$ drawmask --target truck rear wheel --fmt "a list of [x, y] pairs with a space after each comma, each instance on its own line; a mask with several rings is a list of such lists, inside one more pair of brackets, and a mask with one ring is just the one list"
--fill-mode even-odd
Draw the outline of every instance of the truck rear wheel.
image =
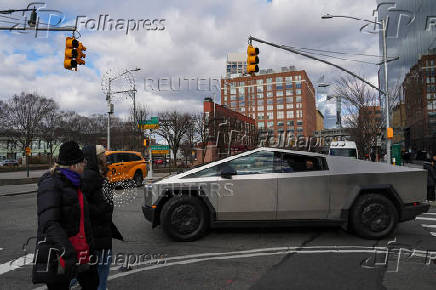
[[399, 216], [398, 211], [392, 201], [380, 194], [366, 194], [358, 197], [353, 206], [350, 215], [350, 224], [354, 232], [361, 237], [369, 239], [381, 239], [391, 234], [395, 230], [398, 223]]

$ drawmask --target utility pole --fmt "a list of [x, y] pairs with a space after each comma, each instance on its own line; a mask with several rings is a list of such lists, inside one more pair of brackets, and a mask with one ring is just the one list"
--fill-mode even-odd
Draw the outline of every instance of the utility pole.
[[111, 115], [113, 112], [113, 104], [111, 104], [111, 78], [109, 78], [108, 85], [108, 89], [106, 97], [108, 109], [107, 126], [107, 149], [109, 152], [110, 148], [110, 135], [111, 119]]
[[383, 49], [384, 70], [385, 82], [385, 87], [384, 89], [386, 93], [385, 92], [386, 99], [385, 97], [386, 117], [386, 137], [387, 142], [386, 147], [387, 162], [391, 164], [391, 140], [387, 135], [387, 131], [389, 127], [390, 129], [390, 116], [389, 99], [388, 80], [387, 61], [388, 63], [387, 56], [387, 27], [385, 19], [384, 18], [381, 22], [382, 27]]

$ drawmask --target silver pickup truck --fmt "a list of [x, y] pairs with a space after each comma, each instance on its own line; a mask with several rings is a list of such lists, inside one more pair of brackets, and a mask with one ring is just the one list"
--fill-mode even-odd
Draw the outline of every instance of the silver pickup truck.
[[260, 148], [223, 159], [144, 186], [145, 201], [142, 207], [145, 218], [155, 227], [160, 224], [167, 235], [178, 241], [193, 241], [204, 235], [209, 228], [222, 227], [328, 225], [342, 226], [362, 237], [370, 239], [379, 239], [392, 234], [399, 222], [410, 220], [428, 210], [430, 206], [426, 200], [426, 170], [395, 166], [383, 163], [376, 163], [343, 157], [328, 156], [309, 152], [294, 151], [270, 148]]

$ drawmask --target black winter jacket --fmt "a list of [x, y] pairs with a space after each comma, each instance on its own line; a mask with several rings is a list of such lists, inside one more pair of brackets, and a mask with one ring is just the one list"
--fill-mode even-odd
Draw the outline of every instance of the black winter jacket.
[[87, 164], [82, 177], [82, 187], [90, 208], [90, 217], [94, 235], [95, 246], [95, 250], [112, 249], [112, 219], [113, 207], [110, 193], [104, 194], [102, 189], [105, 178], [101, 176], [97, 160], [95, 146], [88, 145], [83, 148], [83, 150]]
[[[33, 269], [33, 278], [34, 283], [44, 283], [57, 281], [60, 279], [66, 279], [64, 275], [73, 275], [74, 266], [77, 262], [77, 256], [76, 252], [68, 238], [75, 235], [79, 232], [81, 212], [77, 193], [77, 189], [58, 169], [52, 174], [48, 172], [39, 179], [37, 194], [37, 210], [38, 222], [36, 254]], [[86, 198], [84, 198], [84, 222], [86, 239], [92, 254], [94, 243], [92, 231]], [[61, 275], [57, 275], [59, 259], [60, 254], [67, 265], [66, 272]], [[49, 271], [42, 271], [48, 267]], [[55, 251], [58, 255], [54, 255]]]

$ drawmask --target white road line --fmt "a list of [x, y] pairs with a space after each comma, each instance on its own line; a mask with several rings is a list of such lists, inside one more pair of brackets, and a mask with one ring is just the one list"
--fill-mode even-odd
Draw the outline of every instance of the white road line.
[[[196, 263], [211, 260], [223, 260], [255, 257], [264, 256], [281, 255], [293, 253], [298, 254], [307, 254], [340, 253], [378, 253], [380, 254], [384, 252], [377, 251], [373, 249], [369, 250], [364, 249], [360, 250], [342, 250], [338, 249], [322, 250], [304, 250], [301, 248], [296, 249], [274, 252], [260, 252], [248, 254], [244, 254], [225, 256], [219, 256], [203, 258], [197, 258], [180, 261], [169, 263], [155, 265], [132, 270], [125, 272], [118, 273], [114, 275], [108, 277], [108, 281], [118, 278], [126, 276], [140, 272], [145, 271], [176, 265], [184, 265]], [[415, 251], [413, 252], [415, 256], [423, 256], [428, 255], [429, 252], [423, 251]], [[385, 253], [389, 252], [384, 248]]]
[[4, 249], [2, 248], [0, 248], [0, 251]]
[[436, 236], [436, 232], [431, 232], [429, 233], [433, 236]]
[[436, 215], [436, 213], [432, 213], [426, 212], [428, 213], [424, 213], [424, 215]]
[[420, 217], [416, 217], [417, 220], [429, 220], [436, 221], [436, 218], [432, 218]]
[[19, 268], [23, 266], [31, 264], [33, 260], [34, 254], [32, 253], [30, 253], [26, 255], [10, 261], [2, 264], [0, 264], [0, 275]]
[[421, 226], [425, 227], [426, 228], [436, 228], [436, 225], [432, 225], [422, 224]]

